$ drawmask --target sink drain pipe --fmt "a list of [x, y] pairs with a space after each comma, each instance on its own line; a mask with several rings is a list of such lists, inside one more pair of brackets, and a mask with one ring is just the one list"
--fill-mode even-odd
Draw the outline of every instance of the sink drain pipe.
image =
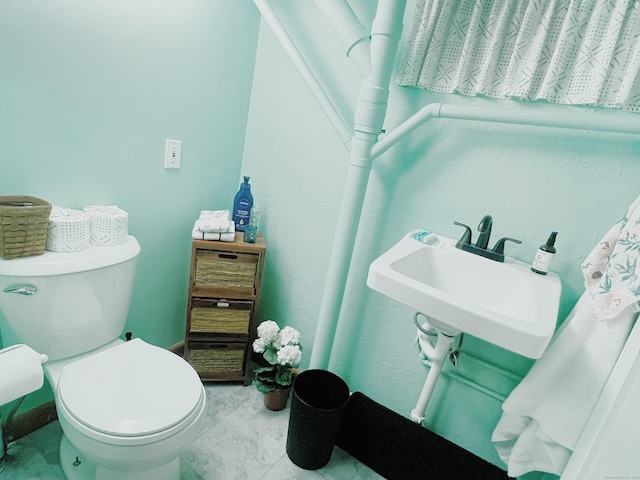
[[310, 369], [327, 369], [328, 367], [340, 313], [355, 241], [373, 161], [372, 150], [381, 132], [386, 114], [391, 76], [398, 43], [403, 27], [403, 18], [406, 0], [380, 0], [372, 26], [371, 37], [371, 75], [363, 81], [354, 114], [354, 134], [352, 139], [348, 169], [328, 270], [310, 362]]
[[[424, 341], [420, 341], [420, 346], [423, 352], [430, 361], [430, 368], [415, 408], [411, 412], [411, 419], [416, 423], [421, 424], [425, 417], [425, 412], [443, 368], [446, 360], [451, 352], [456, 336], [448, 335], [436, 329], [437, 335], [435, 346], [431, 345], [428, 338], [424, 338]], [[427, 337], [421, 332], [420, 337]]]

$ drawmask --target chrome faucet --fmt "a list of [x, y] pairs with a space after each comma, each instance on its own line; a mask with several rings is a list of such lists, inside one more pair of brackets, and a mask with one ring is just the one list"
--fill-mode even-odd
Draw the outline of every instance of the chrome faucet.
[[454, 224], [465, 228], [465, 232], [456, 244], [456, 248], [500, 262], [504, 262], [504, 246], [507, 240], [519, 244], [523, 243], [519, 240], [508, 237], [504, 237], [499, 240], [491, 250], [487, 249], [489, 242], [492, 229], [492, 217], [489, 215], [485, 215], [480, 222], [478, 226], [479, 235], [475, 245], [472, 244], [472, 235], [471, 228], [464, 224], [454, 221]]

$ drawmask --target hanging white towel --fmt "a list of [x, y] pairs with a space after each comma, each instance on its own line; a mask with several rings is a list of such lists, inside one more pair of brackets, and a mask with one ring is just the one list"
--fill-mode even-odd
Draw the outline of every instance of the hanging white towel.
[[640, 283], [635, 275], [640, 249], [640, 197], [638, 197], [621, 220], [611, 228], [582, 264], [586, 290], [554, 337], [547, 350], [503, 404], [503, 414], [492, 436], [492, 441], [499, 455], [507, 465], [509, 475], [515, 477], [531, 471], [540, 471], [561, 475], [637, 318], [636, 303], [640, 297]]
[[573, 310], [556, 334], [547, 350], [503, 404], [503, 414], [492, 436], [492, 441], [497, 452], [508, 468], [508, 475], [516, 477], [532, 471], [540, 471], [561, 475], [605, 384], [637, 316], [630, 306], [613, 320], [603, 321], [597, 318], [592, 308], [589, 297], [586, 292], [580, 298]]

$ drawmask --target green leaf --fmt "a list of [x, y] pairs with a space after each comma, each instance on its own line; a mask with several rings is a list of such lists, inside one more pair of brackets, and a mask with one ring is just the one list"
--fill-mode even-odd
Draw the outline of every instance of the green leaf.
[[276, 390], [276, 385], [274, 384], [267, 384], [259, 382], [254, 380], [254, 384], [256, 385], [257, 390], [261, 392], [262, 393], [269, 393]]
[[273, 349], [267, 348], [263, 354], [263, 356], [267, 362], [268, 362], [273, 365], [277, 365], [277, 354]]
[[280, 385], [284, 386], [288, 386], [292, 384], [294, 379], [294, 375], [289, 368], [285, 368], [287, 369], [282, 369], [277, 371], [275, 375], [275, 381]]
[[269, 372], [273, 375], [275, 375], [275, 371], [274, 367], [270, 366], [266, 366], [268, 367], [261, 367], [254, 370], [254, 374], [260, 374]]
[[277, 373], [275, 367], [262, 367], [254, 370], [254, 377], [253, 382], [256, 386], [256, 387], [260, 392], [267, 393], [276, 389], [277, 385], [275, 377]]

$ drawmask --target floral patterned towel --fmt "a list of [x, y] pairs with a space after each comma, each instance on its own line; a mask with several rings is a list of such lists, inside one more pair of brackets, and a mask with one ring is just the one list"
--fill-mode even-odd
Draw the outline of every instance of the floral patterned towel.
[[610, 229], [583, 262], [582, 268], [585, 279], [585, 287], [591, 298], [593, 308], [596, 315], [600, 320], [611, 320], [620, 314], [624, 308], [640, 300], [640, 280], [636, 269], [640, 255], [640, 197], [638, 197], [630, 207], [622, 219]]

